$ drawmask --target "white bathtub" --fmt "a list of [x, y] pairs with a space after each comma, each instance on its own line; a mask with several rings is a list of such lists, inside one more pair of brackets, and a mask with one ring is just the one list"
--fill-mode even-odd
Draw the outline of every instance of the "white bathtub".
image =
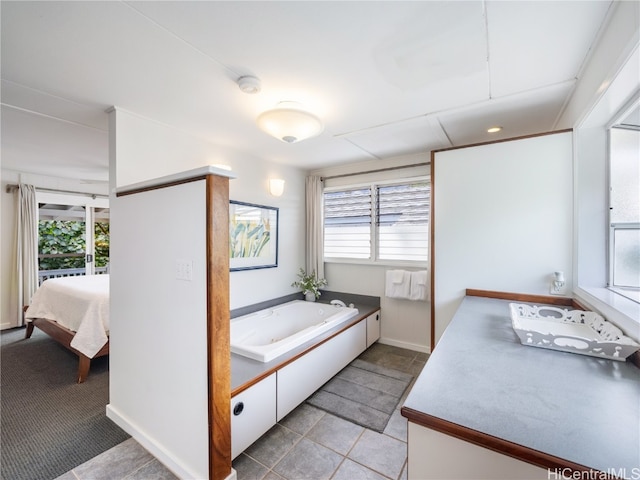
[[356, 316], [359, 311], [355, 308], [343, 307], [320, 303], [297, 300], [239, 317], [231, 320], [231, 332], [230, 336], [231, 352], [263, 362], [268, 362], [342, 323]]

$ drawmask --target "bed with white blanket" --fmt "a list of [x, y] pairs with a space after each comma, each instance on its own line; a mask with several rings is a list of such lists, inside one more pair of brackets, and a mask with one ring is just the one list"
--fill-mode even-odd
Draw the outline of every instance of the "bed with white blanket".
[[24, 313], [27, 324], [26, 338], [30, 338], [34, 328], [37, 327], [79, 356], [78, 383], [82, 383], [88, 375], [91, 359], [109, 354], [109, 275], [87, 275], [48, 279], [44, 281], [32, 297], [31, 303]]

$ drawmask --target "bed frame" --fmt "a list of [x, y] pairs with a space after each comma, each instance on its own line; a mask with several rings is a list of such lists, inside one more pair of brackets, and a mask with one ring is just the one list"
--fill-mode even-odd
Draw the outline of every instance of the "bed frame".
[[[34, 327], [37, 327], [63, 346], [75, 354], [79, 356], [79, 362], [77, 376], [77, 383], [83, 383], [89, 374], [91, 358], [73, 348], [70, 344], [75, 334], [76, 333], [60, 325], [54, 321], [42, 318], [35, 318], [26, 323], [26, 328], [25, 339], [29, 339], [33, 333]], [[94, 359], [109, 354], [109, 341], [95, 354]], [[23, 307], [23, 313], [27, 311], [28, 306]]]

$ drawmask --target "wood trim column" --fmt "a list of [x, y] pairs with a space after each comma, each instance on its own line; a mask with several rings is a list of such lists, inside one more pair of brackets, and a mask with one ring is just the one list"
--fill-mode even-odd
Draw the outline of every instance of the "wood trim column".
[[231, 453], [231, 430], [230, 407], [231, 374], [230, 361], [230, 315], [229, 280], [229, 178], [209, 174], [206, 178], [207, 214], [207, 325], [209, 438], [209, 480], [225, 480], [231, 473], [232, 464]]

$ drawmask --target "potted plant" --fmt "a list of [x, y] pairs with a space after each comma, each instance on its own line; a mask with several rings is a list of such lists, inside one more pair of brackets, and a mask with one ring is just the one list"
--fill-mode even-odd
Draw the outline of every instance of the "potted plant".
[[300, 268], [298, 275], [299, 280], [292, 283], [291, 286], [296, 287], [301, 289], [307, 301], [315, 301], [322, 294], [319, 290], [320, 287], [327, 285], [326, 279], [322, 278], [321, 279], [317, 278], [315, 270], [310, 274], [307, 274], [303, 268]]

